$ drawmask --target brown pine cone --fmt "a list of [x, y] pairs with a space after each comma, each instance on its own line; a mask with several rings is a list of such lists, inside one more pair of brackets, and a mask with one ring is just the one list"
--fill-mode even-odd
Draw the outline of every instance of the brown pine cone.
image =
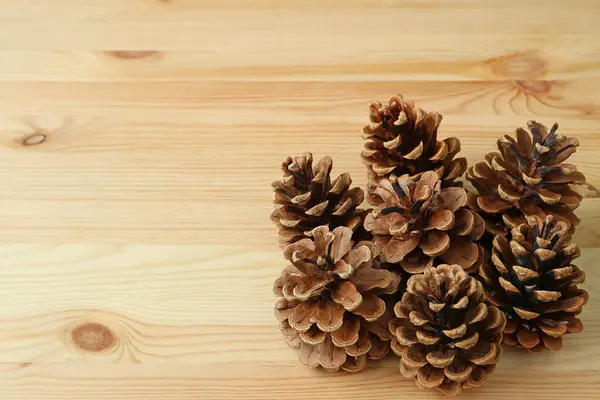
[[390, 330], [394, 335], [392, 342], [392, 350], [401, 357], [400, 370], [403, 376], [414, 379], [418, 387], [425, 388], [435, 388], [447, 395], [456, 395], [463, 389], [481, 386], [493, 370], [502, 352], [500, 345], [507, 317], [494, 305], [486, 305], [483, 287], [475, 278], [471, 277], [458, 265], [441, 265], [436, 268], [428, 267], [423, 274], [411, 276], [407, 284], [407, 290], [394, 308], [395, 314], [398, 318], [390, 321]]
[[284, 252], [285, 259], [293, 263], [284, 269], [280, 278], [274, 283], [274, 292], [280, 298], [275, 307], [275, 314], [279, 322], [281, 330], [289, 346], [297, 349], [302, 364], [313, 367], [320, 366], [329, 371], [344, 370], [354, 372], [364, 368], [367, 358], [376, 359], [384, 357], [388, 353], [391, 336], [387, 326], [392, 313], [386, 311], [386, 304], [381, 297], [396, 292], [400, 279], [395, 273], [382, 269], [376, 269], [373, 265], [373, 252], [377, 250], [368, 242], [362, 242], [352, 247], [352, 229], [339, 227], [331, 231], [324, 225], [312, 231], [313, 238], [306, 238], [288, 246]]
[[308, 152], [301, 156], [293, 158], [289, 157], [282, 164], [283, 176], [280, 180], [272, 183], [275, 194], [274, 202], [278, 207], [271, 213], [271, 219], [279, 228], [279, 236], [281, 247], [309, 236], [311, 231], [318, 226], [327, 225], [332, 229], [341, 226], [346, 226], [355, 231], [361, 228], [366, 211], [355, 209], [364, 201], [364, 192], [358, 187], [350, 188], [352, 181], [349, 174], [342, 174], [332, 181], [330, 175], [333, 163], [331, 157], [324, 157], [313, 167], [313, 155]]
[[567, 224], [549, 215], [543, 220], [535, 216], [528, 218], [528, 222], [512, 229], [510, 241], [503, 235], [496, 236], [493, 243], [493, 253], [490, 264], [483, 265], [480, 272], [488, 299], [493, 304], [497, 306], [506, 314], [508, 319], [504, 334], [504, 342], [534, 351], [541, 350], [545, 347], [555, 350], [562, 348], [562, 336], [567, 333], [578, 333], [584, 328], [577, 316], [588, 299], [588, 293], [576, 286], [584, 281], [586, 275], [576, 266], [570, 263], [581, 254], [578, 246], [570, 241], [571, 234]]
[[[438, 141], [437, 132], [442, 116], [436, 112], [427, 112], [416, 107], [412, 101], [406, 101], [399, 95], [390, 98], [388, 105], [384, 106], [379, 102], [372, 102], [369, 106], [371, 123], [363, 128], [363, 137], [366, 141], [361, 157], [367, 168], [369, 181], [377, 185], [381, 179], [388, 178], [392, 174], [398, 176], [407, 174], [412, 179], [418, 179], [424, 171], [435, 170], [442, 178], [442, 187], [454, 185], [454, 180], [463, 175], [468, 166], [465, 158], [454, 158], [461, 148], [460, 141], [454, 137], [449, 138]], [[368, 191], [368, 201], [375, 206], [379, 198]]]
[[373, 234], [373, 241], [379, 249], [381, 261], [387, 263], [398, 264], [407, 272], [413, 274], [421, 273], [427, 267], [443, 263], [460, 265], [468, 272], [475, 274], [484, 261], [483, 247], [473, 242], [480, 239], [485, 230], [484, 223], [481, 217], [466, 207], [467, 195], [464, 189], [459, 187], [441, 188], [441, 182], [436, 172], [426, 171], [416, 183], [405, 176], [398, 178], [392, 175], [389, 180], [384, 178], [373, 190], [373, 195], [378, 197], [380, 205], [365, 217], [364, 227]]
[[579, 185], [585, 183], [585, 176], [572, 164], [564, 163], [576, 150], [579, 144], [576, 138], [570, 138], [557, 134], [558, 124], [554, 124], [549, 132], [544, 125], [534, 121], [528, 121], [530, 133], [521, 128], [516, 130], [516, 140], [508, 134], [497, 142], [498, 152], [487, 153], [485, 162], [480, 162], [469, 168], [466, 177], [478, 191], [478, 195], [470, 196], [469, 203], [471, 208], [480, 213], [486, 222], [486, 230], [493, 235], [507, 233], [509, 229], [526, 222], [526, 216], [536, 215], [543, 218], [547, 215], [553, 215], [566, 223], [571, 227], [578, 224], [579, 220], [572, 211], [579, 206], [582, 196], [572, 189], [572, 185]]

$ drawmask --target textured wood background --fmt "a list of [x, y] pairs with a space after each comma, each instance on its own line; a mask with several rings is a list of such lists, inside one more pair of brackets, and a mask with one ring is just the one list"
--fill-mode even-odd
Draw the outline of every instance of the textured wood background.
[[589, 197], [578, 211], [583, 220], [576, 237], [584, 253], [579, 263], [587, 272], [591, 299], [583, 314], [585, 333], [568, 338], [563, 352], [531, 355], [509, 350], [487, 386], [463, 398], [507, 399], [600, 399], [600, 200], [594, 187], [600, 185], [600, 3], [596, 0], [451, 0], [169, 0], [0, 0], [0, 267], [0, 399], [424, 399], [438, 396], [415, 388], [397, 373], [395, 359], [388, 359], [357, 375], [333, 374], [303, 368], [279, 336], [272, 312], [271, 284], [285, 264], [276, 245], [276, 232], [268, 217], [273, 205], [269, 182], [279, 177], [279, 165], [286, 156], [310, 150], [317, 156], [332, 155], [337, 173], [349, 171], [357, 184], [365, 184], [365, 172], [359, 160], [361, 127], [368, 121], [367, 102], [401, 92], [427, 110], [436, 109], [444, 115], [442, 135], [459, 135], [470, 163], [494, 148], [496, 138], [533, 118], [547, 124], [559, 121], [562, 133], [577, 136], [582, 144], [573, 159], [590, 180]]

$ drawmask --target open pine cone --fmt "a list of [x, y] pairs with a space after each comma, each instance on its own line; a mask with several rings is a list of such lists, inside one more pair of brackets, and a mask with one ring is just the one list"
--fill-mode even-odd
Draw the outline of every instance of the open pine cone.
[[[465, 158], [454, 158], [461, 148], [459, 139], [452, 137], [438, 141], [437, 132], [442, 116], [436, 112], [426, 112], [416, 107], [412, 101], [405, 101], [400, 94], [390, 98], [388, 105], [384, 106], [379, 102], [372, 102], [369, 106], [371, 123], [363, 128], [363, 137], [366, 141], [361, 157], [368, 170], [369, 181], [376, 184], [382, 179], [387, 178], [392, 174], [398, 176], [407, 174], [412, 179], [417, 179], [424, 171], [435, 170], [442, 178], [442, 186], [446, 187], [454, 184], [454, 180], [462, 175], [468, 166]], [[379, 198], [368, 191], [368, 200], [371, 204], [378, 205]]]
[[284, 252], [284, 257], [292, 263], [282, 271], [281, 277], [274, 283], [274, 292], [280, 298], [275, 307], [275, 314], [280, 324], [280, 328], [289, 346], [297, 349], [302, 364], [313, 367], [320, 366], [329, 371], [345, 370], [354, 372], [364, 368], [367, 358], [380, 359], [388, 353], [391, 335], [387, 327], [391, 313], [386, 311], [386, 303], [380, 296], [393, 293], [397, 290], [400, 278], [395, 273], [373, 267], [373, 251], [377, 250], [368, 242], [362, 242], [353, 247], [351, 242], [352, 230], [345, 227], [339, 227], [331, 231], [324, 225], [312, 231], [313, 238], [306, 238], [288, 246]]
[[302, 156], [293, 158], [289, 157], [282, 163], [283, 177], [278, 181], [272, 183], [275, 194], [274, 204], [278, 205], [271, 215], [271, 220], [275, 222], [279, 228], [279, 237], [282, 246], [295, 242], [308, 236], [312, 230], [318, 226], [327, 225], [332, 229], [341, 226], [346, 226], [355, 231], [361, 228], [366, 211], [355, 209], [363, 202], [364, 192], [358, 187], [350, 188], [352, 181], [349, 174], [344, 173], [332, 181], [330, 175], [333, 163], [331, 157], [324, 157], [313, 167], [313, 155], [308, 152]]
[[365, 217], [364, 227], [373, 234], [373, 241], [380, 251], [380, 259], [386, 263], [399, 264], [403, 270], [411, 274], [421, 273], [428, 267], [443, 263], [461, 265], [467, 272], [475, 273], [483, 263], [484, 257], [483, 247], [473, 242], [481, 237], [485, 229], [484, 222], [478, 214], [467, 208], [467, 194], [463, 188], [456, 187], [442, 188], [440, 178], [436, 172], [428, 171], [423, 173], [417, 183], [406, 176], [398, 178], [392, 175], [389, 179], [384, 179], [373, 190], [373, 195], [379, 198], [380, 205]]
[[571, 234], [566, 223], [549, 216], [544, 219], [534, 216], [528, 218], [528, 222], [512, 229], [510, 242], [503, 234], [496, 236], [493, 243], [492, 262], [483, 266], [480, 271], [489, 301], [500, 308], [507, 315], [508, 319], [504, 334], [504, 342], [534, 351], [541, 350], [545, 347], [556, 350], [562, 348], [562, 335], [579, 332], [584, 328], [577, 316], [589, 298], [587, 292], [576, 287], [585, 280], [585, 273], [571, 263], [580, 253], [578, 246], [569, 242]]
[[456, 395], [463, 389], [481, 386], [493, 370], [502, 352], [500, 345], [506, 320], [505, 315], [494, 305], [486, 305], [483, 287], [475, 278], [471, 277], [458, 265], [441, 265], [436, 268], [428, 267], [423, 274], [413, 276], [408, 280], [406, 292], [394, 308], [397, 318], [390, 321], [389, 327], [394, 336], [392, 343], [392, 350], [401, 357], [400, 370], [403, 376], [414, 379], [418, 387], [425, 388], [434, 388], [448, 395]]
[[576, 138], [570, 138], [557, 134], [558, 125], [554, 124], [549, 132], [544, 125], [534, 121], [528, 121], [530, 133], [521, 128], [516, 130], [516, 140], [508, 134], [497, 142], [498, 152], [493, 152], [486, 155], [486, 161], [477, 163], [468, 170], [466, 177], [478, 191], [479, 195], [470, 196], [469, 203], [471, 208], [479, 212], [486, 221], [486, 229], [493, 235], [507, 233], [509, 229], [526, 222], [526, 216], [536, 215], [542, 218], [552, 214], [572, 227], [580, 222], [572, 211], [579, 206], [583, 197], [572, 189], [572, 185], [579, 185], [585, 183], [585, 176], [572, 164], [564, 163], [575, 151], [579, 144]]

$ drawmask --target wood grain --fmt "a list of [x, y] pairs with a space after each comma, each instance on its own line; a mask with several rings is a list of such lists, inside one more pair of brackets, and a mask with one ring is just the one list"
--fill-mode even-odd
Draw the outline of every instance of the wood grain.
[[[271, 290], [273, 278], [285, 264], [280, 255], [273, 251], [259, 252], [254, 247], [234, 246], [170, 245], [80, 245], [16, 244], [3, 246], [0, 251], [5, 267], [0, 273], [0, 304], [11, 304], [12, 308], [3, 310], [3, 328], [0, 332], [0, 362], [58, 362], [191, 363], [198, 365], [227, 362], [295, 362], [295, 352], [286, 349], [273, 323]], [[592, 318], [600, 312], [599, 290], [588, 283], [591, 300], [585, 308], [586, 330], [567, 339], [568, 350], [554, 354], [547, 352], [529, 357], [519, 352], [512, 352], [501, 365], [514, 369], [554, 370], [558, 364], [562, 370], [594, 369], [600, 354], [599, 320]], [[107, 334], [83, 340], [78, 328], [98, 323]], [[600, 250], [595, 248], [585, 252], [578, 264], [584, 266], [600, 256]], [[600, 271], [590, 270], [587, 275], [590, 282], [600, 280]], [[95, 345], [102, 348], [94, 352]]]
[[3, 183], [0, 201], [0, 398], [5, 399], [410, 399], [437, 398], [402, 379], [392, 357], [359, 374], [331, 374], [303, 368], [281, 338], [272, 315], [271, 284], [285, 263], [276, 244], [276, 232], [268, 217], [272, 209], [270, 183], [279, 177], [278, 165], [287, 156], [310, 150], [318, 157], [332, 155], [337, 173], [350, 172], [356, 184], [365, 186], [365, 171], [359, 160], [361, 127], [368, 121], [367, 102], [401, 92], [427, 110], [436, 109], [445, 116], [440, 135], [461, 137], [464, 154], [472, 164], [492, 150], [496, 139], [534, 118], [546, 124], [559, 122], [562, 133], [578, 137], [582, 145], [572, 159], [588, 177], [587, 197], [577, 212], [582, 221], [575, 236], [584, 253], [577, 264], [586, 270], [590, 300], [582, 315], [586, 331], [568, 338], [563, 352], [529, 355], [509, 349], [487, 386], [464, 394], [465, 398], [597, 399], [600, 386], [600, 302], [599, 298], [600, 210], [600, 42], [600, 7], [595, 0], [552, 1], [492, 0], [310, 0], [296, 1], [258, 0], [90, 0], [82, 1], [0, 0], [0, 178]]
[[[304, 369], [292, 364], [250, 363], [217, 364], [210, 367], [201, 366], [191, 369], [189, 365], [65, 364], [43, 364], [5, 365], [0, 370], [3, 398], [11, 400], [18, 399], [118, 399], [129, 398], [155, 400], [160, 399], [176, 399], [189, 400], [201, 398], [238, 399], [297, 399], [300, 393], [304, 399], [317, 400], [328, 398], [371, 398], [375, 392], [378, 399], [392, 400], [400, 398], [419, 399], [438, 399], [443, 397], [416, 388], [412, 382], [398, 379], [398, 372], [391, 362], [386, 360], [363, 373], [349, 375]], [[600, 375], [599, 371], [580, 371], [576, 373], [567, 373], [556, 371], [531, 371], [526, 375], [516, 370], [501, 370], [495, 373], [496, 384], [489, 384], [476, 391], [466, 391], [460, 398], [470, 399], [493, 398], [523, 398], [523, 388], [527, 387], [541, 399], [558, 400], [570, 397], [576, 387], [577, 399], [596, 399]]]

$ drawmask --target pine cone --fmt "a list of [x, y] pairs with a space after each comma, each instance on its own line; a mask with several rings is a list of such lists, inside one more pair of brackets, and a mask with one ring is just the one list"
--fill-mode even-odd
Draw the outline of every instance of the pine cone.
[[282, 163], [283, 177], [278, 181], [272, 183], [275, 194], [274, 203], [278, 206], [271, 215], [271, 220], [275, 222], [279, 228], [279, 238], [282, 246], [295, 242], [308, 236], [312, 230], [318, 226], [327, 225], [332, 229], [341, 226], [346, 226], [355, 231], [361, 228], [366, 211], [355, 209], [363, 202], [364, 192], [359, 187], [349, 188], [352, 181], [349, 174], [345, 173], [339, 176], [332, 183], [330, 175], [333, 163], [331, 157], [324, 157], [313, 167], [313, 155], [308, 152], [302, 156], [293, 158], [289, 157]]
[[[437, 136], [438, 127], [442, 119], [441, 115], [436, 112], [427, 112], [416, 107], [412, 101], [406, 101], [399, 95], [390, 98], [388, 105], [384, 106], [379, 102], [373, 102], [369, 105], [371, 123], [363, 128], [363, 137], [366, 141], [361, 157], [368, 170], [369, 181], [376, 184], [382, 179], [387, 178], [392, 174], [398, 176], [407, 174], [412, 179], [418, 179], [424, 171], [435, 170], [442, 178], [442, 187], [454, 185], [454, 180], [463, 175], [467, 167], [467, 162], [465, 158], [454, 158], [461, 148], [460, 141], [454, 137], [449, 138], [438, 141]], [[377, 205], [378, 197], [369, 192], [368, 201], [372, 204]]]
[[545, 126], [534, 121], [528, 121], [529, 133], [522, 128], [516, 129], [516, 140], [508, 134], [497, 142], [498, 152], [493, 152], [486, 155], [486, 162], [480, 162], [469, 168], [466, 177], [480, 193], [469, 198], [470, 207], [480, 213], [486, 221], [486, 229], [491, 235], [506, 234], [509, 229], [526, 222], [526, 217], [536, 215], [543, 218], [547, 215], [553, 215], [571, 226], [577, 225], [579, 220], [572, 211], [579, 206], [583, 197], [573, 190], [570, 185], [579, 185], [585, 183], [585, 176], [572, 164], [564, 163], [575, 150], [579, 144], [576, 138], [570, 138], [557, 134], [558, 125], [554, 124], [549, 133]]
[[390, 321], [390, 330], [394, 335], [392, 342], [392, 350], [401, 357], [400, 368], [402, 375], [408, 378], [415, 378], [415, 383], [422, 388], [434, 388], [448, 395], [456, 395], [463, 389], [481, 386], [493, 370], [502, 352], [500, 345], [506, 317], [496, 306], [484, 304], [485, 296], [482, 284], [468, 274], [458, 265], [441, 265], [436, 268], [430, 267], [425, 270], [424, 274], [411, 276], [407, 284], [407, 290], [394, 309], [397, 319]]
[[378, 197], [380, 205], [365, 218], [364, 227], [373, 234], [373, 242], [379, 247], [381, 260], [386, 263], [399, 264], [407, 272], [413, 274], [421, 273], [425, 268], [443, 263], [460, 265], [468, 272], [477, 272], [484, 259], [483, 247], [473, 242], [482, 237], [485, 227], [481, 217], [466, 207], [467, 195], [464, 189], [456, 187], [441, 188], [441, 182], [436, 172], [426, 171], [416, 183], [405, 176], [398, 178], [392, 175], [389, 180], [385, 178], [373, 191], [373, 195]]
[[328, 371], [344, 370], [354, 372], [364, 368], [367, 358], [380, 359], [388, 353], [391, 336], [387, 326], [392, 313], [386, 311], [386, 305], [381, 296], [394, 293], [399, 285], [399, 277], [391, 271], [373, 268], [373, 253], [376, 249], [368, 242], [362, 242], [353, 247], [351, 243], [352, 230], [345, 227], [339, 227], [330, 232], [326, 226], [320, 226], [311, 233], [314, 238], [306, 238], [288, 246], [283, 254], [292, 264], [285, 268], [274, 286], [274, 293], [280, 298], [275, 307], [275, 314], [280, 324], [280, 328], [289, 346], [298, 349], [300, 361], [307, 366], [315, 367], [320, 365]]
[[576, 317], [588, 300], [587, 292], [576, 287], [585, 280], [585, 273], [570, 263], [581, 254], [578, 247], [575, 243], [569, 243], [571, 234], [566, 223], [548, 215], [544, 220], [536, 216], [528, 218], [528, 222], [512, 229], [510, 242], [503, 234], [496, 236], [493, 243], [492, 263], [484, 265], [480, 272], [489, 301], [500, 308], [507, 315], [508, 320], [504, 333], [504, 343], [536, 351], [546, 347], [558, 351], [562, 346], [562, 336], [567, 333], [580, 332], [583, 328], [581, 321]]

